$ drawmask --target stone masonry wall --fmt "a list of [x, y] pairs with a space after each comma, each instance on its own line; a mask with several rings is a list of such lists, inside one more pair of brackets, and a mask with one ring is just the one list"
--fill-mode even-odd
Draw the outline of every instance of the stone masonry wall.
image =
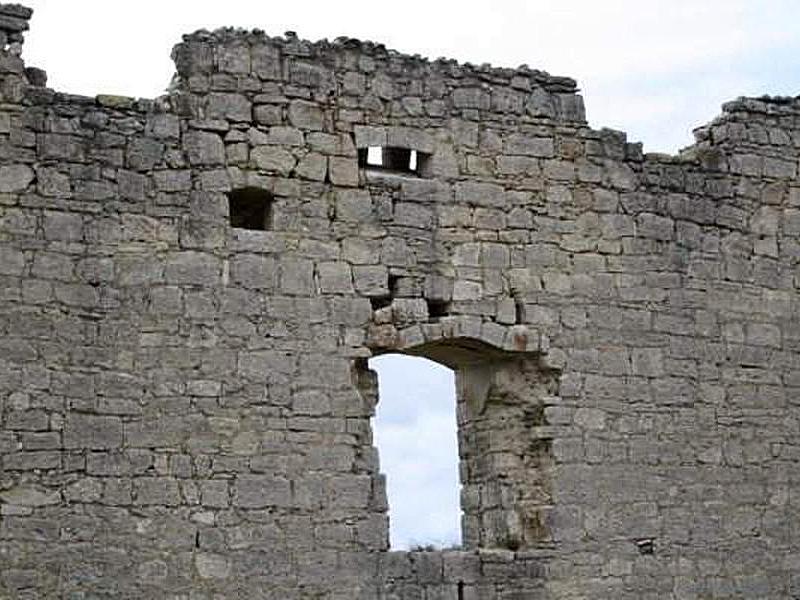
[[[178, 70], [167, 95], [154, 100], [66, 95], [47, 88], [44, 71], [24, 66], [20, 54], [31, 11], [5, 3], [0, 6], [0, 598], [350, 599], [418, 600], [800, 598], [800, 328], [798, 292], [800, 285], [800, 101], [778, 97], [731, 101], [680, 156], [645, 155], [620, 132], [589, 129], [575, 81], [526, 68], [498, 69], [411, 57], [352, 39], [316, 42], [229, 29], [187, 35], [172, 53]], [[439, 552], [389, 552], [386, 492], [369, 424], [379, 394], [367, 358], [386, 351], [423, 355], [456, 369], [465, 548]], [[369, 148], [383, 148], [384, 164], [376, 166]]]

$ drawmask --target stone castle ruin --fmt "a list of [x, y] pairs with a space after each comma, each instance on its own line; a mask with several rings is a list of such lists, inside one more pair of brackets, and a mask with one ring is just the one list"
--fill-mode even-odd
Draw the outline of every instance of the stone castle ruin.
[[[800, 99], [766, 98], [731, 101], [679, 156], [648, 155], [617, 131], [590, 129], [575, 81], [526, 68], [504, 69], [421, 59], [352, 39], [318, 42], [233, 30], [188, 34], [173, 50], [177, 72], [168, 94], [154, 100], [64, 95], [46, 87], [44, 71], [24, 66], [19, 53], [31, 10], [0, 4], [0, 599], [508, 600], [800, 598], [800, 181]], [[386, 486], [370, 430], [378, 386], [366, 360], [386, 351], [426, 356], [456, 370], [464, 542], [462, 550], [389, 552]]]

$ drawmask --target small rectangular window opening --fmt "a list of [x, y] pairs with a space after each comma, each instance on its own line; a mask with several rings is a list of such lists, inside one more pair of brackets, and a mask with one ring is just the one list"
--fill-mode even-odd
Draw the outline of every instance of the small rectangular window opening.
[[229, 218], [231, 227], [244, 229], [265, 231], [272, 229], [272, 223], [273, 217], [272, 213], [273, 197], [269, 192], [258, 188], [247, 187], [234, 190], [228, 194], [229, 208]]
[[419, 174], [420, 168], [429, 155], [418, 151], [405, 148], [391, 147], [369, 147], [359, 149], [359, 166], [363, 168], [383, 170], [400, 173]]
[[448, 316], [451, 310], [451, 305], [449, 301], [427, 299], [428, 314], [431, 319], [436, 319]]

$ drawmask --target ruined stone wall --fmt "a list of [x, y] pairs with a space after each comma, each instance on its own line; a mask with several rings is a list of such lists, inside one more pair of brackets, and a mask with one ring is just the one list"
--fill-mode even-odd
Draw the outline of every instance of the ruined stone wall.
[[[725, 105], [723, 116], [697, 132], [697, 143], [677, 157], [645, 155], [618, 132], [588, 128], [574, 81], [527, 69], [495, 69], [410, 57], [350, 39], [315, 43], [232, 30], [189, 34], [173, 51], [178, 71], [168, 94], [155, 100], [70, 96], [47, 89], [44, 72], [26, 67], [18, 56], [30, 11], [0, 4], [0, 431], [0, 598], [325, 599], [789, 598], [799, 596], [800, 400], [800, 185], [797, 180], [800, 102], [788, 99], [744, 99]], [[446, 552], [389, 552], [386, 496], [370, 426], [378, 391], [366, 359], [384, 351], [424, 355], [456, 369], [465, 548]], [[369, 146], [386, 149], [384, 167], [370, 166]]]

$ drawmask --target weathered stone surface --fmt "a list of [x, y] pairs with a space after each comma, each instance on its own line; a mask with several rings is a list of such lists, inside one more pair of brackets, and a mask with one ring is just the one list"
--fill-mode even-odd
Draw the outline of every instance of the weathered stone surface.
[[0, 193], [12, 193], [25, 191], [34, 178], [34, 172], [28, 165], [9, 165], [7, 166], [0, 166]]
[[218, 134], [200, 131], [194, 131], [185, 133], [184, 140], [184, 145], [190, 165], [204, 166], [224, 164], [225, 158], [224, 146], [222, 140]]
[[295, 169], [296, 174], [301, 178], [316, 181], [324, 181], [327, 173], [327, 160], [325, 156], [321, 154], [312, 152], [307, 155], [300, 160]]
[[252, 108], [251, 103], [247, 97], [240, 94], [230, 93], [213, 93], [208, 96], [207, 102], [206, 117], [213, 119], [228, 119], [232, 121], [239, 121], [250, 122], [252, 119]]
[[289, 121], [294, 127], [307, 130], [322, 130], [324, 125], [324, 112], [315, 103], [297, 100], [290, 103], [288, 107], [288, 117]]
[[122, 447], [122, 423], [120, 418], [91, 415], [74, 414], [67, 417], [64, 426], [64, 448], [79, 448], [102, 449]]
[[195, 566], [200, 577], [204, 579], [227, 579], [231, 573], [231, 567], [229, 559], [222, 555], [209, 553], [199, 553], [195, 555]]
[[60, 504], [61, 500], [60, 496], [57, 491], [47, 490], [45, 491], [33, 488], [26, 488], [20, 487], [5, 491], [0, 493], [0, 500], [4, 503], [15, 506], [35, 508], [44, 506]]
[[[104, 95], [86, 99], [34, 89], [43, 80], [17, 56], [30, 11], [0, 3], [0, 142], [0, 597], [435, 599], [466, 600], [601, 598], [787, 598], [797, 596], [799, 542], [794, 532], [798, 464], [800, 185], [797, 180], [800, 100], [763, 98], [734, 100], [679, 157], [646, 155], [621, 132], [589, 128], [575, 81], [529, 69], [496, 69], [405, 56], [347, 38], [319, 43], [234, 30], [191, 33], [173, 51], [178, 75], [166, 96], [153, 102]], [[423, 355], [457, 370], [463, 550], [389, 553], [386, 485], [370, 429], [379, 389], [365, 359], [383, 351]], [[363, 163], [369, 147], [386, 149], [387, 168]]]
[[294, 156], [289, 152], [279, 147], [273, 146], [260, 146], [253, 149], [251, 153], [251, 161], [256, 168], [269, 172], [276, 172], [281, 175], [288, 175], [294, 168], [297, 162]]
[[349, 186], [354, 186], [358, 185], [358, 173], [356, 161], [352, 159], [339, 157], [331, 157], [329, 160], [329, 178], [334, 185]]

